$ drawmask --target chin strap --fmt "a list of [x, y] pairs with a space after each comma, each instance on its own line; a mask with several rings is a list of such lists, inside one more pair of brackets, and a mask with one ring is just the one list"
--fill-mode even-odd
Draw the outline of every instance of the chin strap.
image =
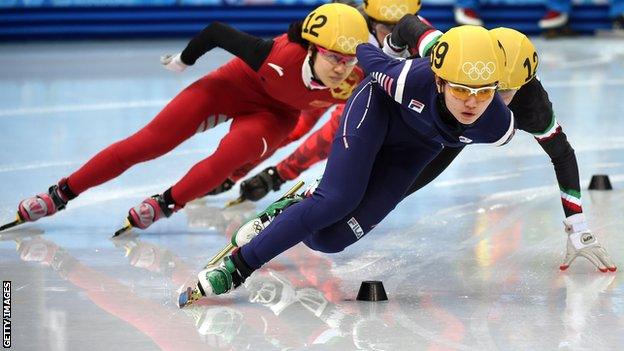
[[313, 71], [313, 64], [311, 54], [312, 53], [308, 52], [302, 66], [302, 79], [306, 87], [313, 90], [330, 89], [323, 84], [315, 75]]

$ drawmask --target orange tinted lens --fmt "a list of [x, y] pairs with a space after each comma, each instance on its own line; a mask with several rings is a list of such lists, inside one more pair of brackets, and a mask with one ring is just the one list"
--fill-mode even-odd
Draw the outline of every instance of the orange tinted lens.
[[[457, 86], [449, 86], [450, 92], [455, 97], [462, 100], [468, 100], [471, 94], [471, 90], [463, 87]], [[484, 89], [482, 90], [478, 90], [475, 95], [476, 100], [480, 102], [485, 101], [491, 98], [495, 94], [495, 89]]]
[[470, 94], [470, 90], [466, 89], [467, 88], [453, 86], [449, 86], [449, 89], [452, 95], [457, 98], [462, 100], [466, 100], [469, 98]]
[[485, 89], [477, 92], [476, 97], [477, 101], [485, 101], [489, 99], [494, 95], [495, 91], [495, 89]]

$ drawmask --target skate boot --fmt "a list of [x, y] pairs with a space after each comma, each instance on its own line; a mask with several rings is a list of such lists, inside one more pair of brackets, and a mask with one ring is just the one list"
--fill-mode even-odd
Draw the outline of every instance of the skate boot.
[[232, 237], [231, 244], [236, 247], [241, 247], [249, 242], [263, 230], [280, 214], [287, 208], [301, 201], [306, 198], [311, 196], [316, 189], [320, 181], [320, 178], [313, 183], [303, 192], [299, 194], [288, 195], [271, 204], [269, 207], [255, 217], [243, 224]]
[[130, 224], [134, 227], [145, 229], [161, 218], [171, 216], [174, 212], [178, 211], [181, 207], [170, 201], [166, 201], [164, 195], [157, 194], [146, 199], [138, 205], [130, 209], [127, 219]]
[[18, 217], [24, 222], [33, 222], [45, 216], [50, 216], [59, 211], [64, 209], [69, 200], [75, 198], [75, 196], [69, 189], [67, 185], [67, 181], [64, 177], [57, 185], [54, 185], [49, 188], [47, 193], [43, 193], [21, 201], [18, 206]]
[[232, 246], [241, 247], [249, 242], [263, 230], [281, 213], [287, 208], [303, 200], [305, 198], [300, 194], [295, 194], [281, 199], [273, 203], [263, 211], [258, 214], [253, 218], [242, 225], [234, 234], [231, 239]]
[[241, 285], [250, 276], [253, 271], [244, 261], [240, 253], [240, 249], [235, 249], [230, 255], [225, 257], [219, 265], [209, 267], [201, 271], [198, 275], [198, 287], [203, 296], [219, 295], [227, 293]]
[[178, 305], [180, 308], [190, 305], [204, 296], [222, 295], [227, 293], [243, 284], [248, 277], [254, 272], [243, 259], [238, 248], [231, 252], [231, 254], [227, 256], [218, 264], [208, 266], [198, 273], [198, 281], [195, 288], [187, 287], [186, 290], [182, 291], [178, 298]]

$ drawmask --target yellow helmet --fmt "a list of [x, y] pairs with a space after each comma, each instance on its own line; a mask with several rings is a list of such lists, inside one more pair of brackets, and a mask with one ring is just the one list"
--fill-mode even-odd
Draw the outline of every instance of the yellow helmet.
[[354, 55], [355, 51], [357, 45], [368, 41], [369, 33], [366, 21], [357, 9], [348, 5], [340, 3], [331, 3], [322, 5], [314, 10], [305, 18], [302, 28], [302, 38], [331, 51], [335, 51], [343, 54]]
[[513, 29], [502, 27], [490, 30], [490, 31], [502, 44], [505, 50], [507, 62], [507, 66], [503, 76], [499, 83], [499, 88], [504, 89], [518, 89], [535, 77], [539, 61], [537, 52], [531, 41], [522, 33]]
[[415, 14], [421, 9], [421, 0], [364, 0], [364, 12], [375, 21], [393, 24], [398, 22], [405, 14]]
[[454, 27], [441, 36], [433, 48], [431, 55], [431, 66], [434, 73], [441, 78], [450, 82], [472, 86], [490, 85], [501, 80], [504, 76], [506, 60], [503, 46], [488, 30], [480, 26], [464, 25], [465, 26]]

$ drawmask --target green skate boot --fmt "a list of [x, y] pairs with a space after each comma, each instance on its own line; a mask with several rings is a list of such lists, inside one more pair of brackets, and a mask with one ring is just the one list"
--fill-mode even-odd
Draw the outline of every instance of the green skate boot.
[[304, 199], [302, 195], [295, 194], [281, 199], [273, 203], [263, 211], [259, 213], [253, 218], [242, 225], [233, 235], [231, 239], [231, 244], [236, 247], [241, 247], [249, 242], [262, 231], [281, 213], [287, 208]]
[[310, 197], [320, 182], [320, 177], [302, 193], [298, 194], [291, 193], [286, 195], [270, 205], [268, 208], [261, 212], [254, 218], [243, 224], [231, 238], [231, 244], [236, 247], [241, 247], [249, 242], [262, 231], [280, 214], [287, 208], [301, 201], [307, 197]]
[[204, 296], [210, 296], [226, 294], [243, 284], [253, 271], [244, 261], [240, 254], [240, 249], [235, 249], [232, 253], [224, 258], [219, 265], [209, 266], [201, 271], [198, 275], [198, 281], [195, 288], [189, 287], [179, 295], [178, 304], [180, 308], [189, 305]]

